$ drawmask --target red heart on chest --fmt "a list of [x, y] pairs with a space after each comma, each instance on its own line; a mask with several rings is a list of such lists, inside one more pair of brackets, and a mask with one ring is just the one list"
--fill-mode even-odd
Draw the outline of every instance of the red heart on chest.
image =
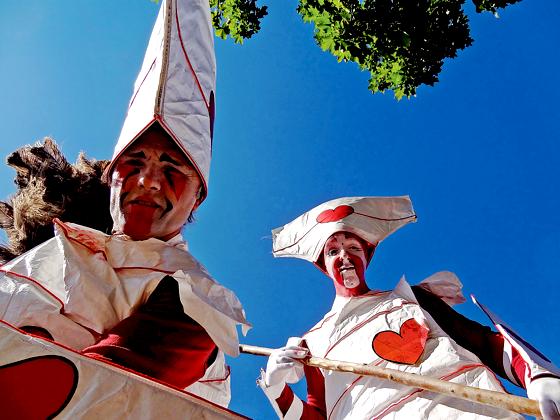
[[327, 223], [337, 221], [342, 219], [355, 212], [354, 211], [353, 207], [346, 205], [342, 205], [333, 209], [329, 209], [325, 210], [318, 215], [316, 219], [317, 223]]
[[418, 361], [424, 350], [429, 330], [424, 326], [420, 324], [413, 318], [406, 320], [401, 326], [399, 334], [390, 330], [377, 333], [372, 342], [372, 346], [375, 353], [380, 357], [388, 361], [402, 364], [413, 365]]
[[69, 360], [60, 356], [40, 356], [22, 360], [0, 367], [0, 405], [3, 418], [24, 419], [50, 419], [57, 415], [69, 403], [77, 387], [78, 372], [74, 364]]

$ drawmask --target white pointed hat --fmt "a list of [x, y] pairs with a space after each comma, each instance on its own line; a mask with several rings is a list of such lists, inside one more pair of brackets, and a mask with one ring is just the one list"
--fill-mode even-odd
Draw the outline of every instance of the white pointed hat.
[[272, 230], [273, 248], [273, 256], [278, 257], [292, 257], [304, 259], [314, 263], [319, 259], [327, 239], [336, 232], [351, 232], [372, 245], [376, 245], [388, 236], [406, 224], [416, 221], [416, 216], [414, 212], [410, 198], [406, 196], [399, 197], [349, 197], [335, 199], [322, 204], [310, 210], [284, 226]]
[[203, 198], [206, 198], [212, 147], [212, 141], [214, 117], [214, 100], [216, 66], [209, 4], [207, 0], [164, 0], [155, 23], [140, 72], [136, 81], [126, 117], [109, 166], [106, 173], [109, 175], [117, 158], [152, 125], [160, 124], [191, 162], [200, 176], [203, 187]]

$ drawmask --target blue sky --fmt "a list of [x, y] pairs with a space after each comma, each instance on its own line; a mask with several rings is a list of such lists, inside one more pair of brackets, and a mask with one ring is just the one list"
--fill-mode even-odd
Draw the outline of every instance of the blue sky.
[[[300, 260], [272, 259], [270, 231], [318, 204], [336, 197], [358, 195], [411, 195], [419, 220], [403, 229], [380, 245], [366, 276], [371, 288], [390, 289], [404, 273], [413, 284], [440, 270], [455, 271], [464, 283], [465, 294], [473, 293], [551, 359], [560, 364], [558, 311], [560, 268], [560, 224], [558, 216], [560, 180], [558, 42], [560, 38], [560, 3], [555, 0], [525, 0], [500, 12], [499, 20], [490, 14], [476, 15], [471, 4], [465, 6], [470, 17], [474, 45], [445, 63], [439, 84], [418, 89], [417, 97], [397, 102], [390, 93], [373, 95], [367, 90], [367, 75], [351, 64], [341, 64], [314, 45], [311, 25], [304, 25], [295, 11], [296, 0], [268, 0], [269, 11], [260, 33], [242, 46], [216, 39], [218, 69], [216, 122], [209, 197], [197, 213], [197, 222], [184, 230], [194, 254], [219, 281], [237, 292], [254, 327], [243, 342], [270, 347], [281, 346], [289, 336], [302, 334], [329, 310], [334, 293], [328, 279], [310, 264]], [[0, 2], [0, 112], [3, 130], [0, 156], [49, 135], [55, 138], [72, 161], [82, 149], [89, 157], [110, 158], [158, 7], [148, 0], [106, 1], [37, 0]], [[243, 355], [232, 361], [233, 375], [231, 408], [256, 419], [275, 417], [255, 383], [259, 368], [267, 363], [265, 358]], [[3, 164], [0, 168], [0, 197], [13, 193], [13, 171]], [[487, 324], [483, 314], [470, 302], [456, 308], [468, 317]]]

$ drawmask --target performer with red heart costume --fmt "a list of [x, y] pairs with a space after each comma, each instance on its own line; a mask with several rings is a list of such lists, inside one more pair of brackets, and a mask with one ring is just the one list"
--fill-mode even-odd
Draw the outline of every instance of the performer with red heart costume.
[[[110, 210], [114, 228], [111, 234], [64, 221], [55, 220], [55, 237], [45, 242], [2, 266], [0, 272], [0, 313], [3, 322], [33, 334], [45, 337], [88, 356], [119, 365], [195, 394], [225, 407], [230, 401], [229, 368], [225, 363], [224, 353], [234, 356], [239, 355], [237, 325], [242, 325], [245, 331], [250, 327], [241, 304], [233, 292], [220, 285], [190, 253], [180, 231], [207, 195], [214, 119], [215, 61], [209, 2], [205, 0], [164, 0], [161, 6], [131, 98], [127, 115], [111, 161], [104, 174], [110, 186]], [[88, 409], [94, 410], [107, 403], [110, 395], [102, 395], [97, 403], [92, 403]], [[126, 401], [126, 391], [120, 396]]]
[[[410, 199], [404, 197], [356, 197], [336, 199], [320, 205], [280, 228], [273, 230], [273, 252], [276, 257], [296, 257], [312, 262], [332, 279], [336, 295], [331, 311], [302, 337], [291, 337], [285, 347], [275, 350], [269, 358], [266, 370], [258, 381], [280, 418], [293, 419], [459, 419], [488, 419], [523, 418], [513, 412], [424, 391], [373, 377], [330, 371], [304, 365], [297, 360], [310, 356], [380, 366], [491, 390], [506, 392], [495, 373], [527, 389], [530, 397], [538, 400], [546, 419], [559, 419], [560, 395], [560, 372], [552, 363], [524, 341], [487, 309], [483, 308], [496, 324], [499, 334], [453, 311], [451, 305], [464, 302], [459, 279], [451, 272], [440, 272], [412, 287], [402, 278], [392, 291], [371, 291], [365, 281], [365, 271], [378, 244], [401, 227], [417, 220]], [[298, 382], [305, 374], [308, 392], [307, 402], [302, 402], [286, 384]]]

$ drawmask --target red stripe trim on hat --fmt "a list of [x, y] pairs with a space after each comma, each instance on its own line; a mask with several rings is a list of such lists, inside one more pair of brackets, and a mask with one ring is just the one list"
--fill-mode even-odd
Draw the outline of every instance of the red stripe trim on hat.
[[113, 169], [115, 162], [121, 157], [125, 150], [129, 148], [131, 144], [135, 142], [156, 120], [155, 116], [150, 122], [143, 127], [123, 148], [122, 146], [121, 150], [111, 160], [109, 164], [104, 171], [103, 175], [107, 177], [108, 181], [110, 181], [109, 176]]
[[405, 220], [411, 218], [416, 218], [416, 215], [414, 214], [400, 218], [392, 219], [382, 218], [365, 214], [354, 212], [354, 214], [359, 215], [373, 219], [383, 221], [398, 221]]
[[173, 132], [165, 122], [161, 116], [155, 115], [153, 119], [146, 125], [123, 147], [117, 155], [112, 158], [104, 173], [108, 177], [112, 171], [115, 163], [130, 146], [155, 122], [158, 122], [161, 126], [185, 155], [193, 166], [197, 172], [201, 181], [203, 188], [203, 195], [201, 202], [206, 198], [208, 189], [206, 180], [202, 172], [191, 155], [182, 145]]
[[159, 122], [164, 129], [170, 136], [177, 145], [185, 154], [197, 172], [201, 181], [203, 187], [203, 191], [204, 195], [201, 199], [201, 203], [206, 198], [208, 189], [207, 188], [207, 184], [206, 180], [196, 162], [191, 155], [177, 138], [173, 132], [164, 121], [163, 118], [159, 116], [155, 116], [155, 120]]
[[202, 88], [200, 84], [197, 76], [191, 63], [186, 50], [184, 44], [181, 32], [181, 28], [179, 23], [178, 10], [178, 6], [175, 2], [175, 14], [177, 29], [181, 47], [184, 54], [186, 60], [191, 71], [195, 81], [201, 94], [207, 109], [210, 113], [210, 108], [207, 100], [205, 96]]
[[[393, 219], [389, 219], [381, 218], [360, 213], [355, 212], [351, 214], [363, 216], [369, 218], [382, 221], [400, 221], [408, 219], [416, 219], [416, 214], [400, 218]], [[293, 243], [282, 248], [278, 249], [273, 249], [273, 253], [283, 251], [294, 246], [300, 242], [308, 234], [317, 226], [321, 223], [315, 223], [308, 231], [297, 240]]]
[[140, 84], [140, 85], [134, 94], [131, 100], [129, 105], [129, 109], [131, 108], [134, 102], [136, 97], [140, 90], [147, 77], [150, 73], [152, 70], [157, 59], [157, 56], [153, 61], [150, 67], [146, 73]]

